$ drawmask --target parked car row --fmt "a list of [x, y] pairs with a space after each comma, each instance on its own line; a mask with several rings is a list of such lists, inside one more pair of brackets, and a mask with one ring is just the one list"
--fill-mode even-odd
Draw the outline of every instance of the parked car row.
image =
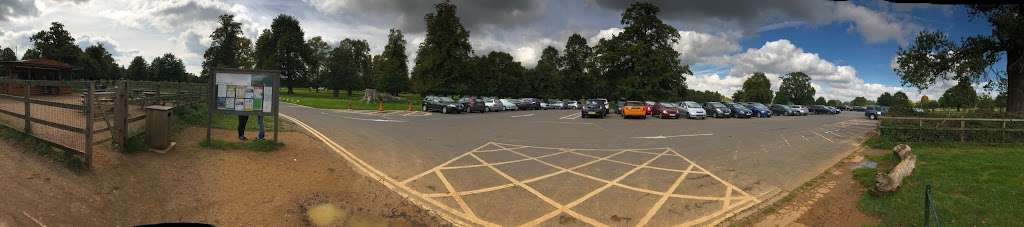
[[442, 96], [427, 96], [423, 98], [422, 111], [438, 112], [447, 114], [454, 113], [478, 113], [507, 111], [530, 110], [555, 109], [580, 109], [581, 105], [579, 101], [569, 100], [565, 101], [561, 100], [551, 100], [547, 101], [536, 98], [506, 99], [491, 97], [466, 96], [461, 98], [456, 101], [450, 97]]
[[[643, 119], [649, 116], [665, 119], [687, 118], [691, 119], [718, 118], [768, 118], [773, 115], [780, 116], [805, 116], [811, 114], [835, 114], [842, 113], [839, 109], [831, 106], [817, 105], [810, 106], [773, 104], [769, 107], [763, 104], [754, 102], [706, 102], [702, 104], [691, 101], [685, 101], [677, 103], [671, 102], [636, 101], [620, 101], [621, 105], [613, 111], [619, 114], [624, 118], [639, 118]], [[580, 114], [585, 118], [590, 117], [605, 117], [609, 112], [607, 99], [588, 99]]]

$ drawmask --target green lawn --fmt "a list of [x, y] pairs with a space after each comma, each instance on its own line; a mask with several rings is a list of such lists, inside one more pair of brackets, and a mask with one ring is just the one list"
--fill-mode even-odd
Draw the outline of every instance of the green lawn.
[[[317, 93], [305, 88], [297, 88], [293, 90], [294, 94], [286, 94], [287, 89], [281, 89], [281, 101], [311, 107], [325, 109], [348, 109], [351, 104], [351, 109], [364, 110], [374, 110], [378, 109], [378, 103], [366, 103], [360, 100], [364, 94], [360, 91], [353, 91], [353, 95], [349, 96], [346, 91], [341, 91], [338, 97], [334, 97], [332, 91], [321, 92]], [[395, 102], [384, 102], [384, 110], [407, 110], [409, 106], [408, 101], [397, 101]], [[413, 109], [418, 111], [422, 98], [417, 94], [401, 94], [400, 96], [412, 102]]]
[[[885, 226], [918, 226], [923, 224], [924, 193], [925, 185], [932, 185], [934, 206], [938, 212], [938, 221], [947, 226], [1020, 226], [1024, 221], [1024, 145], [975, 145], [953, 144], [911, 144], [913, 151], [918, 157], [916, 168], [911, 176], [905, 179], [901, 187], [896, 193], [881, 197], [875, 197], [868, 194], [863, 195], [859, 203], [859, 208], [867, 213], [876, 215], [882, 219]], [[873, 187], [874, 169], [860, 169], [855, 172], [855, 179], [866, 187]], [[879, 163], [879, 167], [886, 170], [895, 164], [890, 155], [866, 157]], [[872, 146], [891, 148], [893, 144], [875, 140], [867, 144]]]
[[[179, 107], [174, 110], [179, 120], [187, 124], [205, 127], [207, 119], [206, 120], [207, 110], [204, 105], [189, 105]], [[222, 129], [237, 129], [238, 123], [238, 116], [236, 115], [214, 113], [213, 117], [211, 127]], [[255, 116], [250, 116], [247, 122], [246, 128], [249, 130], [258, 130], [257, 117]], [[273, 131], [274, 126], [273, 117], [267, 115], [264, 119], [266, 131]]]

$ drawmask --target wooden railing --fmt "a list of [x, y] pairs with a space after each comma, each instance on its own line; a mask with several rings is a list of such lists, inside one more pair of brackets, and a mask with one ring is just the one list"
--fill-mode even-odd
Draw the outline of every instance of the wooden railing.
[[940, 142], [981, 143], [1024, 143], [1024, 119], [1001, 119], [979, 118], [935, 118], [913, 117], [881, 117], [879, 127], [879, 132], [881, 136], [903, 142]]

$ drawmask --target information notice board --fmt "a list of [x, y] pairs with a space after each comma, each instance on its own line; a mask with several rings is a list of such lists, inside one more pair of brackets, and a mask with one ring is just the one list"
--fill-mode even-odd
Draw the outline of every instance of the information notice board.
[[217, 69], [209, 81], [209, 113], [207, 138], [211, 140], [210, 130], [214, 113], [237, 115], [258, 116], [274, 116], [273, 140], [277, 140], [278, 111], [279, 97], [277, 93], [279, 92], [281, 71], [265, 70]]

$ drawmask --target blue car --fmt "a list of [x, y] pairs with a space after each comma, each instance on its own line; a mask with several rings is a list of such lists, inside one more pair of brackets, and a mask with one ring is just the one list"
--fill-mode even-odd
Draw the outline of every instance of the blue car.
[[869, 105], [864, 112], [867, 118], [873, 120], [877, 120], [879, 116], [880, 117], [885, 115], [888, 111], [889, 107], [884, 106], [870, 105]]
[[772, 114], [771, 110], [766, 106], [760, 103], [752, 102], [747, 102], [749, 103], [744, 103], [744, 106], [751, 110], [752, 114], [754, 117], [765, 118], [769, 118], [773, 115]]

